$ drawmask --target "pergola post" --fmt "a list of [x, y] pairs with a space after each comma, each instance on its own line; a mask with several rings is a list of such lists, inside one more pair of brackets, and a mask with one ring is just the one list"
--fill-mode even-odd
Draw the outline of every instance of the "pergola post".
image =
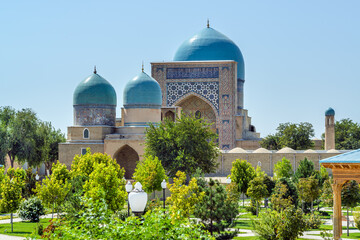
[[343, 181], [335, 180], [333, 185], [332, 183], [333, 195], [333, 204], [334, 208], [333, 221], [333, 238], [334, 240], [338, 240], [341, 239], [342, 231], [342, 221], [341, 202], [341, 193], [342, 187], [344, 183]]

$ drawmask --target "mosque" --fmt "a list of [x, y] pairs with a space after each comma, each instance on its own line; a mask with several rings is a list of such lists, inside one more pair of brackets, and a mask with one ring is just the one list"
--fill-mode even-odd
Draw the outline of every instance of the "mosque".
[[70, 167], [75, 154], [84, 154], [89, 147], [92, 152], [106, 153], [115, 158], [120, 165], [125, 168], [125, 178], [131, 178], [137, 163], [144, 153], [145, 131], [149, 123], [156, 124], [166, 118], [174, 121], [181, 112], [203, 118], [212, 124], [211, 129], [218, 134], [218, 142], [221, 153], [218, 160], [219, 167], [215, 175], [224, 176], [230, 173], [232, 161], [238, 158], [247, 160], [255, 166], [260, 165], [268, 174], [272, 175], [274, 164], [283, 157], [287, 158], [292, 160], [294, 169], [304, 157], [311, 159], [319, 168], [319, 160], [328, 157], [342, 153], [335, 150], [334, 129], [334, 110], [330, 109], [326, 112], [326, 137], [325, 150], [314, 150], [298, 151], [288, 148], [275, 151], [260, 148], [259, 142], [261, 138], [244, 107], [244, 95], [245, 75], [244, 58], [238, 46], [226, 36], [212, 28], [208, 26], [187, 40], [180, 46], [171, 62], [151, 62], [151, 76], [142, 71], [126, 84], [123, 94], [123, 106], [121, 110], [121, 117], [117, 117], [117, 93], [110, 83], [98, 74], [96, 70], [76, 87], [73, 97], [73, 126], [68, 127], [67, 142], [59, 145], [59, 161]]

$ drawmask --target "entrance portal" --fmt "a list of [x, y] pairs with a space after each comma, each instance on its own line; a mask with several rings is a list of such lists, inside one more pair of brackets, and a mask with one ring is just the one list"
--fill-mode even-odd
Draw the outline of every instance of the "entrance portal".
[[129, 146], [127, 145], [126, 145], [121, 148], [115, 153], [114, 157], [119, 165], [125, 169], [125, 178], [127, 179], [131, 179], [135, 170], [136, 165], [139, 160], [139, 156], [135, 150]]

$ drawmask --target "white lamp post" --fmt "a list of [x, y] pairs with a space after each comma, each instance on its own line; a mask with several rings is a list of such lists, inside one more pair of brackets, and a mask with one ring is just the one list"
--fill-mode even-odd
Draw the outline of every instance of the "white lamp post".
[[229, 176], [226, 180], [226, 184], [230, 184], [231, 182], [231, 178]]
[[163, 207], [165, 210], [165, 192], [166, 186], [167, 184], [165, 179], [161, 182], [161, 186], [163, 190]]
[[38, 174], [37, 173], [35, 177], [36, 181], [39, 181], [40, 178]]
[[[125, 186], [126, 192], [128, 193], [128, 197], [130, 192], [131, 192], [133, 188], [131, 183], [130, 182], [129, 180]], [[128, 201], [128, 217], [130, 215], [130, 211], [129, 198]]]
[[128, 198], [130, 206], [131, 209], [134, 214], [139, 216], [144, 212], [148, 198], [148, 197], [147, 193], [142, 190], [142, 186], [140, 182], [138, 182], [135, 184], [135, 188], [129, 194]]

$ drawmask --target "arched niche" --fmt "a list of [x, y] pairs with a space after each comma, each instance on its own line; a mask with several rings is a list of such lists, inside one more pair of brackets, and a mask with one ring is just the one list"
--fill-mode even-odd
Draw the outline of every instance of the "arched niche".
[[216, 130], [216, 115], [212, 107], [206, 102], [202, 99], [195, 95], [189, 95], [189, 96], [175, 104], [180, 107], [181, 107], [184, 114], [189, 115], [195, 115], [195, 117], [200, 117], [205, 119], [208, 123], [212, 123], [211, 127], [215, 132]]
[[175, 113], [172, 111], [167, 111], [165, 114], [165, 118], [166, 118], [172, 121], [175, 121]]
[[139, 160], [139, 156], [135, 150], [131, 147], [129, 145], [125, 145], [119, 149], [114, 155], [114, 157], [119, 165], [125, 169], [125, 178], [128, 179], [132, 179], [136, 166], [136, 165]]

